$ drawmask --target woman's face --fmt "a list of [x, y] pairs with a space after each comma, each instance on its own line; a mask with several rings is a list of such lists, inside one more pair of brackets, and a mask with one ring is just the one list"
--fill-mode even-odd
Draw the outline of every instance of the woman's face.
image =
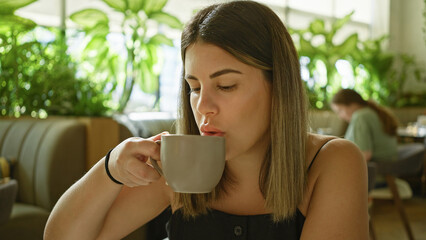
[[331, 107], [332, 109], [339, 117], [347, 122], [350, 122], [353, 112], [354, 112], [352, 107], [350, 106], [352, 105], [336, 104], [331, 104]]
[[270, 142], [269, 133], [271, 101], [270, 85], [261, 70], [241, 62], [221, 48], [211, 44], [200, 42], [196, 42], [187, 48], [185, 56], [185, 78], [191, 89], [190, 102], [193, 113], [201, 135], [223, 136], [226, 140], [226, 159], [231, 160], [258, 151], [265, 153]]

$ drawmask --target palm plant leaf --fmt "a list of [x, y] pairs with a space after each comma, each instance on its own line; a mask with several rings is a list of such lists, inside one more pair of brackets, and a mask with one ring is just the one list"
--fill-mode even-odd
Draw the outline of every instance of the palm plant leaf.
[[38, 0], [0, 0], [0, 15], [11, 15], [18, 9], [28, 5]]

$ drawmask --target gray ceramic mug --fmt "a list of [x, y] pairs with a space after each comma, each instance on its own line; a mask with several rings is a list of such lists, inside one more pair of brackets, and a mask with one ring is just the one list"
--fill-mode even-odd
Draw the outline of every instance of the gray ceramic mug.
[[207, 193], [212, 191], [219, 182], [223, 173], [225, 165], [225, 140], [223, 137], [213, 136], [187, 135], [180, 135], [174, 134], [172, 135], [165, 135], [161, 136], [161, 149], [160, 154], [162, 167], [160, 168], [155, 160], [151, 160], [151, 163], [158, 172], [165, 177], [167, 183], [175, 192], [188, 193]]

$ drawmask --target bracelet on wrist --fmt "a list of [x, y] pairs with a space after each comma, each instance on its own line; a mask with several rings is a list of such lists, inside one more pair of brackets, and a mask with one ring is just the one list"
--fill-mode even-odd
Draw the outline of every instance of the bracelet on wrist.
[[111, 153], [113, 149], [112, 149], [106, 154], [105, 159], [105, 169], [108, 176], [114, 183], [122, 185], [124, 184], [114, 178], [111, 174], [108, 167], [109, 157], [110, 159], [110, 153]]

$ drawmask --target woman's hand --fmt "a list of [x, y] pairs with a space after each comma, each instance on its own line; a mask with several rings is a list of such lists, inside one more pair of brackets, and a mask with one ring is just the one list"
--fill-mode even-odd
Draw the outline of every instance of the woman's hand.
[[134, 187], [144, 185], [148, 185], [153, 182], [158, 180], [161, 177], [157, 171], [147, 162], [150, 157], [159, 160], [160, 158], [160, 146], [154, 142], [160, 140], [162, 135], [169, 134], [166, 132], [162, 133], [147, 139], [135, 137], [130, 138], [124, 141], [114, 148], [110, 155], [110, 158], [108, 164], [108, 168], [112, 176], [117, 180], [129, 187]]
[[[108, 166], [110, 173], [114, 178], [128, 187], [116, 184], [109, 179], [105, 170], [104, 160], [99, 161], [78, 181], [65, 192], [57, 202], [50, 215], [46, 225], [44, 239], [121, 239], [132, 231], [155, 217], [170, 204], [170, 199], [164, 189], [165, 182], [159, 181], [160, 176], [153, 167], [146, 162], [151, 157], [160, 159], [160, 146], [155, 143], [166, 132], [147, 139], [133, 137], [122, 142], [111, 151]], [[143, 185], [149, 185], [133, 189], [127, 188]], [[156, 184], [149, 184], [156, 180]]]

